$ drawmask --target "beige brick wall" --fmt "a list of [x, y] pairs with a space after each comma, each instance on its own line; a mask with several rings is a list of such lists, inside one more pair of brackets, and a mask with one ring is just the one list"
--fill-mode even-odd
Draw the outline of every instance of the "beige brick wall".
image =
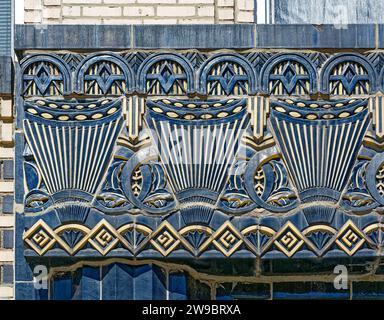
[[[13, 121], [13, 106], [11, 97], [0, 97], [0, 146], [1, 150], [8, 147], [13, 147], [14, 140], [13, 135], [13, 130], [14, 126]], [[0, 159], [4, 153], [0, 153]], [[3, 151], [7, 154], [9, 152]]]
[[[13, 166], [14, 150], [14, 126], [13, 122], [14, 118], [13, 101], [11, 97], [0, 97], [0, 300], [13, 298], [13, 284], [9, 283], [9, 279], [10, 275], [9, 268], [13, 268], [12, 265], [14, 261], [14, 249], [4, 245], [4, 232], [9, 232], [14, 230], [15, 219], [13, 214], [9, 210], [9, 199], [13, 200], [14, 185], [13, 176], [9, 171], [9, 165]], [[4, 163], [7, 162], [8, 169], [4, 169]], [[7, 281], [3, 281], [6, 276]]]
[[203, 24], [224, 23], [252, 23], [254, 15], [254, 0], [25, 0], [25, 23], [38, 23], [91, 24], [190, 24], [199, 23]]
[[254, 21], [254, 11], [255, 1], [249, 0], [236, 0], [236, 8], [235, 10], [236, 14], [235, 21], [239, 23], [253, 23]]

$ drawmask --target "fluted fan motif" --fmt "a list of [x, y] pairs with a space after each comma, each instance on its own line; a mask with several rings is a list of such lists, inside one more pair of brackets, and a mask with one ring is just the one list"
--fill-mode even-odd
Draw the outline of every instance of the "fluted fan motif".
[[149, 112], [146, 117], [147, 123], [156, 133], [159, 140], [158, 147], [161, 159], [176, 195], [181, 202], [199, 202], [214, 203], [222, 189], [239, 147], [241, 137], [249, 121], [246, 115], [246, 105], [245, 100], [232, 100], [228, 102], [222, 102], [198, 103], [174, 101], [170, 104], [160, 102], [154, 103], [149, 103]]
[[[101, 182], [103, 175], [107, 168], [112, 155], [113, 147], [122, 127], [123, 121], [117, 107], [108, 109], [108, 104], [103, 104], [103, 109], [108, 110], [105, 117], [96, 106], [91, 106], [92, 112], [100, 120], [76, 121], [66, 121], [50, 120], [55, 114], [47, 116], [48, 113], [42, 113], [41, 117], [27, 113], [24, 122], [24, 128], [28, 144], [32, 151], [49, 193], [55, 197], [60, 198], [59, 194], [68, 189], [68, 193], [63, 192], [63, 197], [72, 197], [73, 191], [79, 191], [88, 194], [94, 194]], [[80, 112], [71, 109], [69, 104], [68, 114]], [[41, 106], [35, 105], [33, 110], [40, 110]], [[76, 104], [78, 109], [82, 109], [80, 104]], [[88, 113], [90, 119], [96, 118]], [[58, 115], [59, 120], [63, 115]]]
[[356, 157], [369, 122], [368, 111], [365, 104], [361, 105], [352, 104], [346, 107], [342, 103], [334, 109], [329, 105], [327, 110], [319, 111], [304, 107], [295, 110], [292, 106], [276, 103], [271, 114], [271, 122], [289, 171], [298, 189], [301, 198], [304, 202], [317, 200], [338, 200], [341, 193], [345, 186]]

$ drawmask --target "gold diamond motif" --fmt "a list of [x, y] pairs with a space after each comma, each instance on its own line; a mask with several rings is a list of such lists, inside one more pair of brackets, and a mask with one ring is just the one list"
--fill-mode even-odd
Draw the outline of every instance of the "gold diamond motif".
[[89, 239], [89, 243], [97, 250], [103, 255], [105, 255], [111, 250], [115, 247], [119, 240], [116, 236], [116, 231], [106, 220], [102, 220], [94, 227], [92, 231]]
[[279, 232], [276, 236], [274, 243], [283, 253], [289, 257], [293, 256], [300, 248], [304, 242], [303, 238], [300, 232], [291, 222], [287, 222], [283, 228]]
[[227, 221], [227, 222], [222, 225], [215, 233], [212, 237], [214, 246], [227, 257], [231, 256], [238, 248], [243, 242], [241, 234], [239, 233], [231, 223]]
[[180, 241], [177, 231], [166, 221], [159, 226], [159, 227], [153, 234], [150, 241], [153, 246], [164, 256], [168, 255], [179, 245]]
[[336, 244], [346, 253], [351, 256], [362, 246], [365, 241], [364, 235], [360, 231], [350, 219], [340, 230], [336, 238]]
[[39, 220], [36, 224], [25, 233], [23, 237], [25, 242], [34, 250], [40, 255], [42, 255], [51, 248], [56, 242], [55, 235], [51, 228], [42, 220]]

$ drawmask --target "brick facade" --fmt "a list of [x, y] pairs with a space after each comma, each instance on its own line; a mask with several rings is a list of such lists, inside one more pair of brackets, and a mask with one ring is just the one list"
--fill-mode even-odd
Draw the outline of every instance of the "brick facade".
[[250, 23], [254, 21], [254, 0], [90, 0], [86, 1], [72, 0], [25, 0], [25, 23], [64, 24], [203, 24], [226, 23]]
[[12, 35], [12, 1], [5, 0], [0, 2], [0, 299], [12, 299], [14, 296], [14, 231], [15, 224], [14, 211], [14, 140], [15, 114], [13, 98], [13, 90], [12, 45], [11, 41]]
[[8, 299], [13, 297], [13, 288], [14, 236], [13, 196], [14, 184], [14, 163], [13, 159], [14, 155], [14, 115], [12, 97], [0, 97], [0, 161], [0, 213], [0, 299]]

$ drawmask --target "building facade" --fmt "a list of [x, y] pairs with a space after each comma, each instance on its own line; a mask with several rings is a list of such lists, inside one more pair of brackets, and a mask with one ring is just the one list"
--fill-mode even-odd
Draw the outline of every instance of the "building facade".
[[[287, 298], [328, 299], [375, 299], [383, 297], [384, 282], [381, 262], [384, 194], [383, 190], [384, 88], [383, 27], [378, 17], [366, 18], [381, 7], [380, 1], [371, 1], [363, 9], [357, 1], [339, 1], [338, 14], [327, 1], [312, 1], [304, 9], [300, 1], [206, 0], [95, 0], [84, 2], [73, 0], [25, 0], [24, 24], [12, 27], [12, 19], [5, 19], [0, 28], [9, 28], [11, 37], [2, 40], [0, 142], [2, 211], [0, 217], [0, 297], [6, 299], [283, 299]], [[316, 7], [328, 23], [317, 25], [312, 14]]]

